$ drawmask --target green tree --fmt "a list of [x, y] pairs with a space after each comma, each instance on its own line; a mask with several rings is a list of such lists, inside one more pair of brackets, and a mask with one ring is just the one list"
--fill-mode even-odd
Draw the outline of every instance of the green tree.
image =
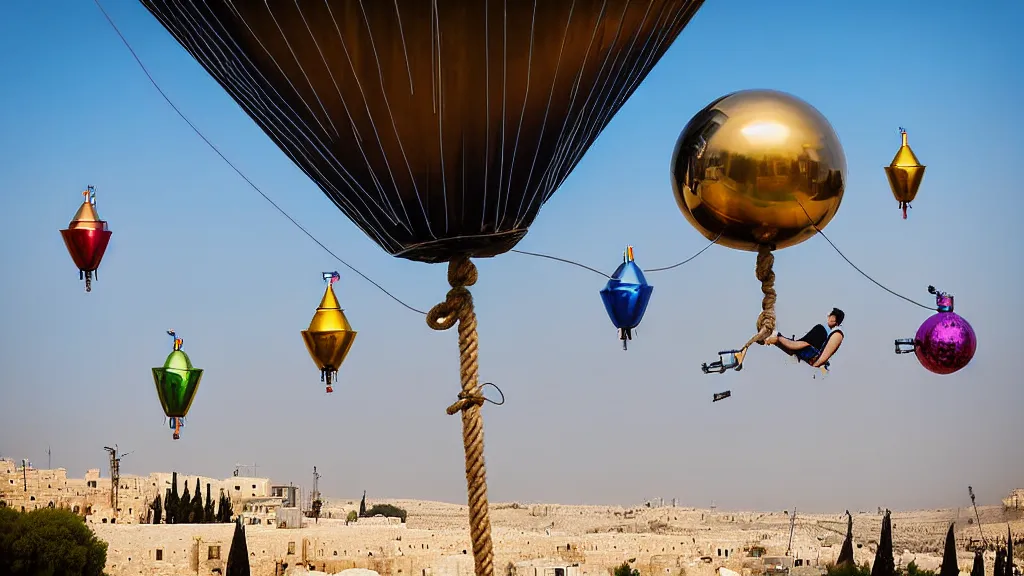
[[615, 568], [613, 572], [613, 576], [640, 576], [639, 570], [631, 567], [628, 562], [624, 562]]
[[191, 503], [190, 522], [199, 524], [204, 522], [204, 508], [202, 498], [201, 488], [199, 478], [197, 477], [194, 495]]
[[250, 576], [249, 556], [244, 528], [240, 519], [236, 523], [225, 570], [225, 576]]
[[356, 522], [358, 519], [358, 513], [354, 510], [350, 510], [347, 515], [346, 518], [346, 525], [352, 522]]
[[873, 565], [871, 571], [871, 576], [896, 576], [895, 564], [893, 550], [892, 533], [891, 514], [889, 510], [886, 510], [882, 522], [880, 537]]
[[941, 576], [959, 576], [959, 569], [957, 561], [957, 552], [954, 531], [954, 525], [952, 522], [948, 529], [942, 563], [939, 574]]
[[215, 513], [214, 515], [215, 505], [211, 496], [211, 483], [206, 483], [206, 498], [203, 521], [205, 523], [213, 523], [215, 520]]
[[848, 517], [848, 530], [835, 564], [837, 568], [844, 565], [855, 565], [853, 546], [853, 541], [852, 528], [853, 524], [852, 520], [852, 516], [847, 509], [846, 514]]
[[378, 504], [373, 506], [369, 510], [365, 510], [364, 516], [371, 517], [377, 515], [382, 515], [386, 517], [395, 517], [400, 518], [403, 523], [406, 521], [407, 515], [407, 511], [390, 504]]
[[222, 489], [218, 509], [218, 514], [217, 518], [220, 523], [227, 523], [231, 522], [233, 513], [231, 500], [229, 495], [226, 495]]
[[365, 517], [367, 509], [366, 508], [366, 491], [364, 490], [359, 509], [359, 517]]
[[1001, 547], [996, 550], [994, 565], [994, 569], [993, 576], [1001, 575], [1005, 574], [1005, 565], [1006, 563], [1005, 552]]
[[98, 539], [82, 518], [66, 510], [43, 508], [23, 513], [3, 506], [0, 510], [0, 574], [16, 576], [56, 575], [79, 576], [101, 576], [106, 562], [107, 544]]
[[313, 514], [314, 514], [315, 521], [317, 524], [321, 513], [323, 503], [321, 499], [317, 498], [317, 499], [313, 501], [311, 505]]
[[172, 471], [172, 481], [169, 495], [165, 500], [164, 507], [165, 509], [166, 523], [170, 524], [179, 523], [180, 519], [178, 518], [179, 500], [177, 481], [177, 473]]
[[854, 561], [850, 560], [842, 563], [837, 563], [826, 567], [826, 576], [870, 576], [871, 570], [867, 562], [857, 565]]
[[153, 512], [153, 524], [160, 524], [162, 517], [162, 502], [161, 495], [158, 493], [151, 506]]

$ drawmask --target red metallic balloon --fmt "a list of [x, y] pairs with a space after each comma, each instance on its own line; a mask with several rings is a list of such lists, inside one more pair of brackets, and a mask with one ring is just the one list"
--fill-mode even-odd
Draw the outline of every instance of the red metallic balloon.
[[109, 241], [112, 232], [107, 229], [107, 222], [99, 219], [96, 209], [95, 200], [95, 190], [94, 186], [88, 186], [87, 190], [83, 191], [84, 201], [69, 224], [68, 228], [60, 231], [69, 253], [75, 264], [80, 269], [80, 279], [84, 278], [87, 293], [91, 291], [91, 283], [99, 267]]

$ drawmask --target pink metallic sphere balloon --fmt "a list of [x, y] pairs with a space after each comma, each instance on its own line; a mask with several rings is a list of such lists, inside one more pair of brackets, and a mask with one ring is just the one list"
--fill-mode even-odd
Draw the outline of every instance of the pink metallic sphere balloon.
[[939, 312], [928, 318], [916, 332], [914, 351], [921, 365], [931, 372], [938, 374], [951, 374], [965, 367], [972, 359], [976, 351], [977, 339], [973, 328], [964, 318], [953, 312]]

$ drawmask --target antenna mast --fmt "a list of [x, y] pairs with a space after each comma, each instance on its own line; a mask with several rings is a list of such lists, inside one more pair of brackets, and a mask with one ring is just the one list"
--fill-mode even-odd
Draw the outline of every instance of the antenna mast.
[[315, 521], [318, 525], [318, 521], [322, 507], [322, 503], [318, 486], [318, 481], [321, 476], [318, 472], [315, 465], [313, 468], [313, 485], [311, 506]]
[[244, 464], [236, 463], [235, 465], [234, 476], [236, 477], [240, 475], [240, 471], [244, 470], [245, 472], [250, 473], [247, 477], [256, 477], [257, 467], [256, 463], [250, 464]]

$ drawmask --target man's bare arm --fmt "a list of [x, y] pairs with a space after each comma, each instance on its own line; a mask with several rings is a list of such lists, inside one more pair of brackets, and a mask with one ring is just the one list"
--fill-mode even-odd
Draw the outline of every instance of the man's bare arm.
[[843, 332], [834, 332], [829, 338], [824, 349], [812, 366], [817, 368], [823, 366], [838, 349], [844, 338]]

